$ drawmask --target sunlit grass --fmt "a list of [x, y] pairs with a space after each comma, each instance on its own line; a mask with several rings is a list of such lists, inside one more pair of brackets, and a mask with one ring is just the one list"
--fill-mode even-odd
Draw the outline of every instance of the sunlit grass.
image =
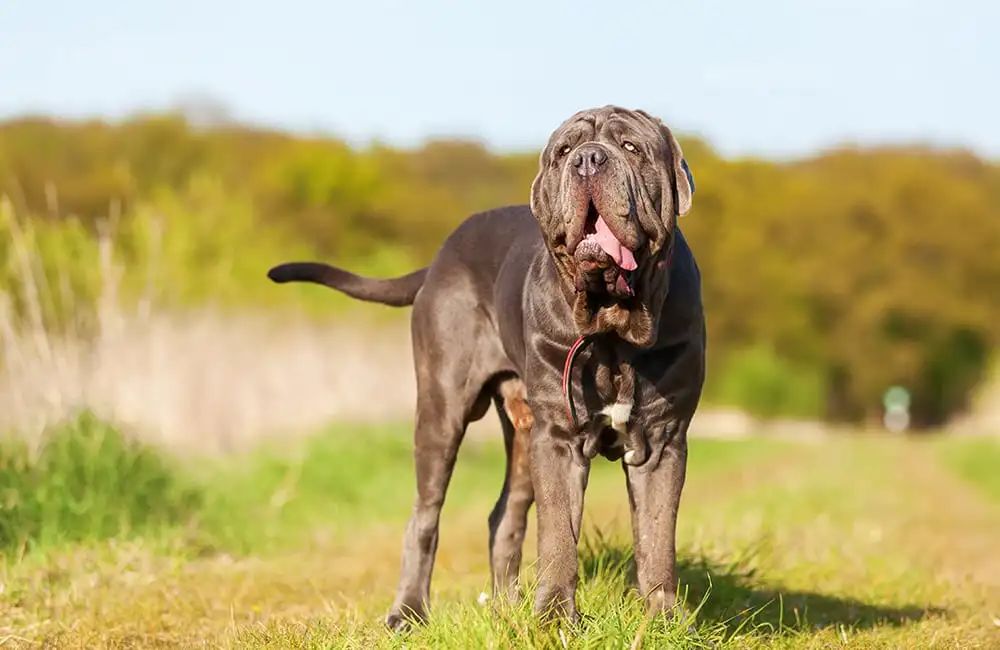
[[178, 463], [141, 444], [125, 439], [119, 431], [86, 413], [48, 432], [37, 450], [32, 450], [21, 440], [13, 438], [0, 443], [0, 551], [12, 555], [41, 551], [61, 544], [158, 533], [186, 521], [200, 508], [198, 491], [181, 477]]
[[518, 603], [478, 602], [487, 588], [486, 517], [502, 481], [502, 446], [498, 439], [476, 435], [465, 442], [443, 515], [430, 621], [405, 635], [392, 635], [380, 623], [396, 584], [402, 529], [414, 495], [410, 433], [407, 425], [339, 425], [310, 439], [225, 457], [173, 460], [149, 448], [123, 442], [106, 426], [86, 418], [52, 434], [59, 463], [25, 459], [36, 477], [51, 471], [48, 484], [65, 486], [65, 493], [43, 488], [34, 498], [71, 504], [72, 514], [50, 519], [44, 535], [29, 526], [0, 572], [0, 637], [71, 646], [138, 645], [309, 648], [429, 647], [714, 648], [776, 647], [988, 647], [995, 630], [989, 614], [1000, 604], [988, 588], [998, 569], [991, 561], [1000, 536], [1000, 512], [940, 460], [966, 443], [956, 439], [923, 446], [900, 439], [836, 438], [817, 444], [748, 439], [727, 441], [694, 439], [679, 529], [681, 596], [687, 605], [679, 617], [647, 620], [635, 589], [627, 506], [620, 467], [602, 461], [594, 466], [588, 490], [584, 540], [580, 548], [580, 624], [540, 625], [530, 610], [535, 574], [534, 527], [529, 532], [523, 581], [526, 599]]
[[954, 471], [995, 500], [1000, 502], [1000, 439], [987, 437], [950, 439], [940, 444], [941, 452], [946, 462]]

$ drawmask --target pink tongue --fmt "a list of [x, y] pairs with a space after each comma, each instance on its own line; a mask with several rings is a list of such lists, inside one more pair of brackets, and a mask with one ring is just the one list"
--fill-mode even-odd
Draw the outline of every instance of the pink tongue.
[[615, 262], [619, 267], [630, 272], [638, 267], [633, 252], [624, 246], [620, 242], [611, 231], [602, 217], [598, 216], [596, 223], [596, 234], [592, 236], [598, 244]]

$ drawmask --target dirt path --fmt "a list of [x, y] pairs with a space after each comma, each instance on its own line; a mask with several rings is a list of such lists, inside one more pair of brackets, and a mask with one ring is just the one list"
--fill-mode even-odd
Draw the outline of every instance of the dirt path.
[[910, 488], [906, 499], [911, 507], [899, 524], [899, 542], [909, 555], [958, 589], [981, 592], [982, 603], [992, 617], [1000, 616], [1000, 505], [988, 500], [981, 492], [946, 470], [927, 445], [911, 445], [901, 448], [899, 468], [901, 481]]

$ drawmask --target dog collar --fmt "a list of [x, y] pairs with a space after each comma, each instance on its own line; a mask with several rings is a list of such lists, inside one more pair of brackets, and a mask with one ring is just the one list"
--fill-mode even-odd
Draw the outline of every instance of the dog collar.
[[577, 338], [570, 348], [565, 361], [562, 376], [562, 388], [564, 403], [566, 410], [567, 417], [573, 430], [578, 429], [578, 424], [575, 407], [572, 397], [571, 374], [574, 361], [577, 354], [582, 346], [589, 338], [585, 335]]

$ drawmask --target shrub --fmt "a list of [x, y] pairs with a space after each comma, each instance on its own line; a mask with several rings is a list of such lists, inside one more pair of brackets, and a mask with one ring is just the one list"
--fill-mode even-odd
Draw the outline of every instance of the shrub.
[[771, 347], [757, 346], [744, 349], [731, 356], [723, 365], [710, 395], [718, 401], [742, 407], [752, 414], [763, 417], [786, 416], [814, 417], [822, 415], [824, 394], [822, 377], [816, 370], [798, 366], [782, 358]]
[[49, 431], [39, 449], [34, 453], [20, 440], [9, 439], [0, 444], [0, 551], [7, 552], [71, 541], [85, 541], [154, 532], [183, 522], [195, 512], [200, 500], [198, 493], [183, 483], [174, 467], [153, 449], [125, 439], [118, 430], [85, 413], [74, 420]]

